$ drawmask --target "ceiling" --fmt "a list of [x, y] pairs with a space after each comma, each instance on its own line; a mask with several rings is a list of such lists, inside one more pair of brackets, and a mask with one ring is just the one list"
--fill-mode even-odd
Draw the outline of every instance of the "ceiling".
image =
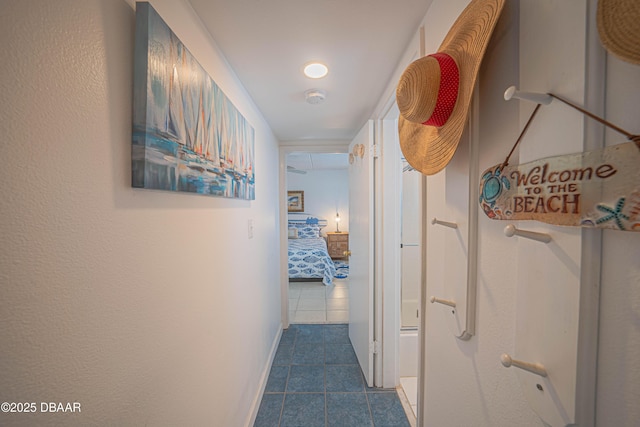
[[[189, 0], [269, 124], [279, 141], [334, 140], [351, 140], [372, 114], [408, 44], [417, 31], [431, 0]], [[302, 74], [303, 66], [312, 61], [321, 61], [329, 67], [329, 74], [321, 79], [309, 79]], [[323, 89], [327, 96], [323, 103], [313, 105], [305, 102], [304, 91], [315, 88]]]
[[297, 170], [307, 171], [314, 170], [325, 170], [346, 169], [348, 166], [348, 153], [291, 153], [287, 155], [287, 166]]

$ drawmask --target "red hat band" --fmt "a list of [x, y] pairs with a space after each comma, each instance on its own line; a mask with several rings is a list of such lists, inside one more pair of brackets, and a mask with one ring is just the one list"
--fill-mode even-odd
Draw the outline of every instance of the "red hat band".
[[436, 104], [431, 116], [427, 121], [423, 122], [423, 125], [427, 125], [439, 127], [443, 126], [447, 121], [452, 113], [457, 100], [459, 85], [459, 71], [455, 60], [449, 55], [445, 53], [436, 53], [428, 56], [435, 58], [438, 62], [440, 67], [440, 82]]

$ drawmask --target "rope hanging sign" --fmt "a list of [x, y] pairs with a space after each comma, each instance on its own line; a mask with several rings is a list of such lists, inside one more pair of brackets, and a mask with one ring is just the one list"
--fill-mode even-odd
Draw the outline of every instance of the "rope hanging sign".
[[[557, 225], [603, 228], [627, 231], [640, 231], [640, 138], [616, 127], [608, 122], [552, 94], [548, 94], [552, 98], [557, 99], [627, 136], [630, 141], [597, 150], [574, 154], [551, 157], [519, 165], [510, 166], [508, 162], [513, 148], [503, 163], [493, 166], [482, 173], [480, 181], [480, 207], [489, 218], [497, 220], [534, 220]], [[514, 146], [519, 143], [540, 106], [538, 105]]]

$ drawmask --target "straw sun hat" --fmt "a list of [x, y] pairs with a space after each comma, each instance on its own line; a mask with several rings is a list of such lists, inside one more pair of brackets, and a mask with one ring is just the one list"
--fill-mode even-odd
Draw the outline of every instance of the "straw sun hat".
[[504, 4], [504, 0], [472, 0], [455, 22], [449, 31], [436, 54], [420, 58], [409, 65], [400, 78], [396, 91], [396, 98], [400, 112], [399, 123], [399, 138], [402, 151], [409, 164], [425, 175], [432, 175], [440, 171], [449, 163], [455, 152], [464, 129], [474, 85], [483, 55]]
[[640, 64], [640, 0], [599, 0], [597, 8], [597, 25], [601, 41], [604, 47], [610, 52], [619, 58], [625, 61], [636, 64]]

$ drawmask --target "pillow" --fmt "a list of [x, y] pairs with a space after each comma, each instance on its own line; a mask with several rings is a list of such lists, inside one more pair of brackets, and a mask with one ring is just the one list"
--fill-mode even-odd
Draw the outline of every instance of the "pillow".
[[296, 224], [295, 229], [297, 230], [298, 238], [320, 238], [320, 228], [314, 225]]
[[316, 225], [321, 229], [327, 226], [327, 220], [318, 218], [318, 217], [312, 214], [304, 213], [288, 213], [289, 227], [295, 226]]
[[318, 218], [310, 217], [309, 216], [306, 220], [306, 223], [309, 225], [318, 225], [319, 223], [319, 222]]
[[288, 228], [288, 238], [291, 239], [298, 239], [298, 229], [296, 228]]

